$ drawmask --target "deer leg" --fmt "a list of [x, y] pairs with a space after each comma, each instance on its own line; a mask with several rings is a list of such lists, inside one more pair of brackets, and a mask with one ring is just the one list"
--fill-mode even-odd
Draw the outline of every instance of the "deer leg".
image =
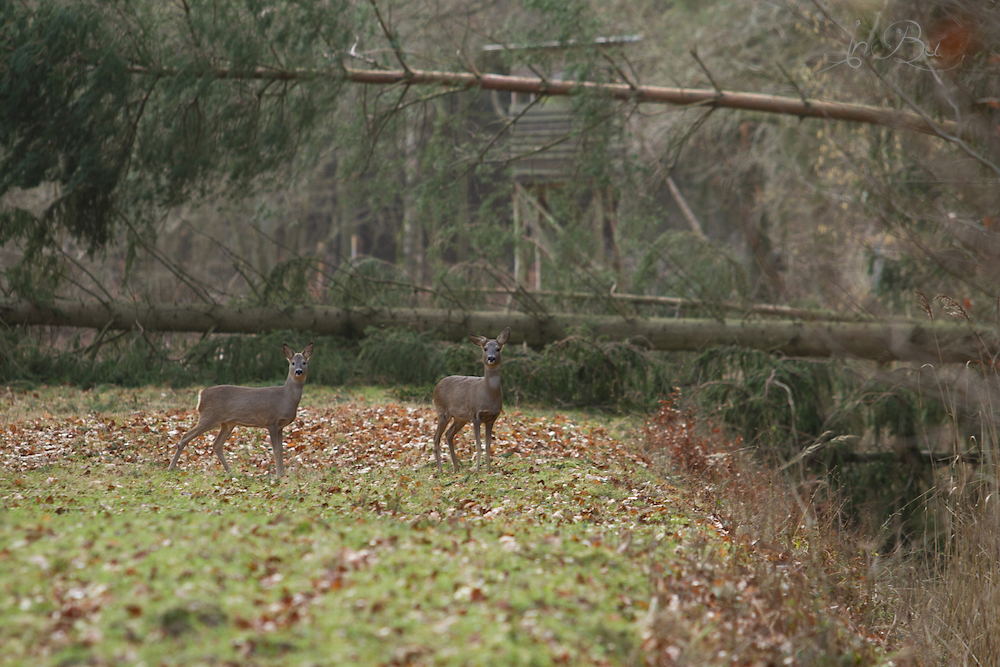
[[273, 451], [276, 464], [276, 474], [278, 478], [282, 477], [284, 473], [282, 443], [282, 427], [275, 425], [268, 427], [270, 435], [271, 445]]
[[434, 439], [434, 451], [438, 474], [439, 478], [443, 473], [442, 468], [440, 446], [440, 441], [447, 425], [451, 418], [447, 415], [439, 415], [437, 427]]
[[223, 450], [223, 446], [229, 437], [235, 425], [235, 424], [228, 422], [223, 424], [213, 444], [213, 449], [222, 464], [223, 468], [228, 472], [231, 470], [225, 459]]
[[455, 471], [458, 472], [461, 468], [458, 458], [455, 453], [454, 438], [457, 433], [468, 422], [460, 420], [456, 417], [452, 425], [448, 430], [446, 434], [446, 438]]
[[487, 472], [490, 472], [491, 466], [491, 442], [494, 423], [495, 422], [491, 421], [485, 424], [485, 446], [486, 468]]
[[180, 455], [183, 450], [190, 441], [207, 431], [214, 428], [215, 424], [212, 424], [207, 421], [200, 419], [195, 426], [186, 432], [181, 438], [176, 447], [176, 450], [167, 469], [172, 471], [176, 466]]
[[482, 445], [481, 438], [481, 421], [477, 415], [473, 420], [473, 427], [475, 436], [476, 448], [476, 470], [480, 470], [480, 465]]

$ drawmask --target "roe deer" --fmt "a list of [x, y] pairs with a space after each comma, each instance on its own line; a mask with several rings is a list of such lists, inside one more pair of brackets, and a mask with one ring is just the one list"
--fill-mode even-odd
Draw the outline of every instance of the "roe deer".
[[438, 382], [433, 393], [433, 402], [438, 415], [438, 422], [434, 442], [434, 447], [438, 476], [442, 474], [440, 443], [441, 437], [449, 421], [454, 420], [446, 435], [447, 442], [455, 471], [461, 468], [454, 449], [454, 437], [466, 423], [472, 422], [475, 434], [476, 448], [476, 469], [480, 469], [480, 456], [482, 449], [480, 434], [480, 425], [485, 424], [486, 471], [490, 472], [490, 452], [493, 424], [502, 411], [502, 390], [500, 378], [501, 350], [511, 334], [508, 326], [494, 339], [471, 334], [468, 339], [483, 349], [484, 377], [451, 375]]
[[171, 460], [168, 470], [173, 470], [184, 448], [191, 440], [221, 424], [220, 430], [213, 444], [213, 448], [226, 472], [231, 471], [223, 452], [223, 446], [236, 425], [268, 428], [276, 465], [276, 473], [279, 478], [284, 474], [282, 450], [282, 428], [295, 419], [306, 377], [307, 363], [313, 351], [313, 343], [309, 343], [301, 353], [296, 353], [286, 344], [282, 345], [284, 353], [289, 362], [289, 373], [284, 385], [258, 388], [227, 385], [222, 385], [206, 388], [200, 392], [197, 407], [199, 418], [197, 424], [183, 435]]

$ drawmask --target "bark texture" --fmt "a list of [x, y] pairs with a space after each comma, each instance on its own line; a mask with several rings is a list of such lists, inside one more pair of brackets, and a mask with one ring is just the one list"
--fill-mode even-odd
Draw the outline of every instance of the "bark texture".
[[968, 325], [919, 323], [904, 321], [870, 323], [856, 322], [733, 319], [635, 318], [554, 314], [543, 317], [522, 313], [455, 311], [416, 308], [345, 310], [331, 307], [297, 307], [103, 303], [99, 302], [69, 302], [51, 307], [10, 300], [0, 302], [0, 322], [6, 325], [49, 325], [96, 328], [251, 334], [284, 329], [359, 338], [367, 327], [405, 327], [420, 331], [434, 331], [447, 340], [464, 341], [470, 333], [487, 333], [511, 327], [510, 343], [539, 346], [562, 339], [584, 325], [594, 334], [613, 340], [629, 340], [665, 351], [697, 351], [717, 346], [733, 345], [798, 356], [819, 357], [842, 356], [882, 361], [955, 362], [989, 360], [977, 333]]
[[[278, 70], [267, 68], [240, 70], [221, 67], [204, 69], [199, 75], [218, 78], [305, 81], [342, 78], [355, 83], [386, 85], [434, 85], [457, 88], [470, 88], [555, 96], [569, 95], [582, 91], [596, 91], [615, 99], [651, 103], [740, 109], [797, 116], [803, 118], [817, 118], [887, 126], [929, 134], [964, 138], [967, 134], [955, 121], [941, 120], [913, 112], [867, 105], [708, 89], [693, 89], [657, 86], [632, 86], [625, 84], [584, 81], [551, 81], [530, 77], [462, 72], [422, 70], [364, 70], [352, 69], [336, 70]], [[157, 76], [171, 76], [178, 73], [175, 69], [131, 66], [129, 72]]]

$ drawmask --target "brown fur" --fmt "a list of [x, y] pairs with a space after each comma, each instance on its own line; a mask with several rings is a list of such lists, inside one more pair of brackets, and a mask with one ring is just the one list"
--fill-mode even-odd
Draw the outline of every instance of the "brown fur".
[[282, 429], [295, 419], [306, 376], [307, 362], [314, 348], [311, 342], [301, 353], [295, 353], [287, 344], [282, 346], [284, 353], [289, 362], [289, 371], [285, 384], [281, 386], [257, 388], [227, 385], [209, 387], [200, 392], [197, 407], [199, 419], [196, 425], [184, 434], [178, 444], [168, 469], [173, 470], [185, 446], [196, 437], [221, 425], [212, 447], [227, 473], [230, 468], [224, 456], [223, 447], [235, 426], [263, 427], [269, 430], [272, 449], [275, 459], [277, 477], [284, 475], [282, 443]]
[[460, 465], [454, 449], [454, 437], [466, 423], [472, 422], [476, 441], [476, 466], [478, 471], [483, 447], [480, 434], [480, 426], [484, 424], [486, 428], [485, 447], [487, 473], [490, 469], [492, 429], [495, 421], [502, 411], [502, 389], [500, 379], [501, 351], [510, 334], [509, 326], [494, 339], [470, 334], [470, 341], [480, 346], [483, 352], [484, 376], [450, 376], [441, 380], [434, 389], [433, 402], [438, 414], [438, 423], [434, 441], [435, 455], [438, 473], [442, 474], [440, 447], [441, 436], [451, 420], [452, 424], [447, 431], [446, 438], [454, 468], [460, 471]]

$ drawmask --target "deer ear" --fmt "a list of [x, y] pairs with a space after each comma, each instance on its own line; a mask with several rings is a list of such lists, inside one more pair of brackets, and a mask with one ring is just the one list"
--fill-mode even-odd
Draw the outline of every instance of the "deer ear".
[[304, 349], [302, 353], [304, 358], [308, 361], [313, 351], [313, 344], [311, 341]]
[[469, 334], [470, 341], [480, 347], [482, 347], [486, 343], [488, 339], [480, 335]]
[[293, 351], [287, 344], [283, 344], [283, 351], [286, 359], [291, 360], [294, 355]]
[[498, 336], [496, 339], [497, 343], [501, 346], [505, 345], [509, 338], [511, 332], [510, 327], [506, 327]]

